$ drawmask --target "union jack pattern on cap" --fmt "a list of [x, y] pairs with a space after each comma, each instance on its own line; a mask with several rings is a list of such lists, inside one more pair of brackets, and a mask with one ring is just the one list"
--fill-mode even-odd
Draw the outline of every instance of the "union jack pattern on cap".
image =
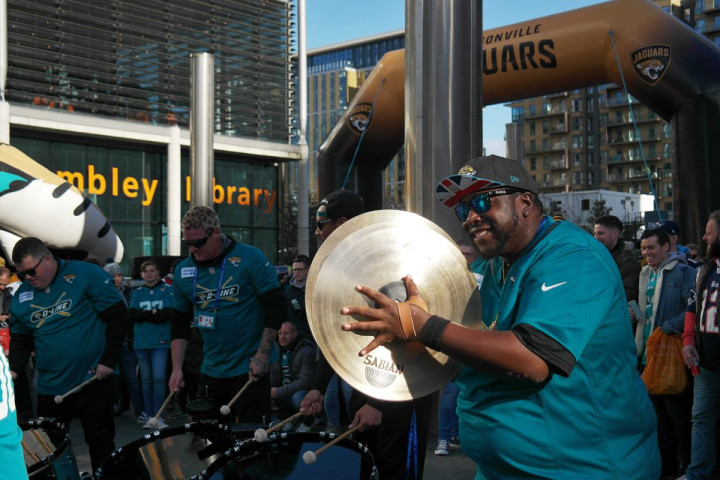
[[458, 204], [463, 197], [476, 191], [487, 190], [503, 187], [510, 187], [531, 192], [537, 194], [538, 190], [536, 182], [529, 173], [519, 162], [494, 155], [474, 158], [461, 168], [458, 173], [447, 177], [437, 184], [435, 193], [437, 198], [446, 206], [451, 208]]
[[437, 184], [435, 195], [446, 206], [450, 208], [454, 207], [462, 198], [468, 194], [479, 190], [496, 188], [504, 185], [501, 183], [468, 175], [463, 175], [456, 174], [447, 177]]

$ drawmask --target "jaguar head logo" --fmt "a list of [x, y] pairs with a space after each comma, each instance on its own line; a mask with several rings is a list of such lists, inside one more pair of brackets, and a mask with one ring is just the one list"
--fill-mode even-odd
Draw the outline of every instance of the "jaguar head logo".
[[660, 81], [669, 68], [671, 57], [671, 49], [669, 45], [650, 45], [632, 52], [631, 58], [634, 70], [641, 80], [648, 84], [653, 85]]

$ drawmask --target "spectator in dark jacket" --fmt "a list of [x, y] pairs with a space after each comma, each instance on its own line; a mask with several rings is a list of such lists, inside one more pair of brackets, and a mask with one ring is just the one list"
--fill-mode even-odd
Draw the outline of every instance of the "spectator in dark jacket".
[[299, 411], [301, 402], [311, 386], [315, 372], [315, 359], [316, 353], [313, 343], [309, 340], [299, 336], [297, 326], [289, 321], [285, 321], [278, 332], [278, 342], [280, 349], [280, 360], [270, 366], [271, 397], [273, 402], [273, 409], [281, 419]]
[[627, 301], [638, 300], [638, 288], [639, 276], [641, 268], [638, 259], [633, 256], [632, 252], [624, 248], [624, 242], [620, 236], [624, 226], [618, 217], [610, 215], [605, 215], [597, 218], [594, 223], [594, 237], [604, 245], [610, 252], [619, 269], [626, 295]]

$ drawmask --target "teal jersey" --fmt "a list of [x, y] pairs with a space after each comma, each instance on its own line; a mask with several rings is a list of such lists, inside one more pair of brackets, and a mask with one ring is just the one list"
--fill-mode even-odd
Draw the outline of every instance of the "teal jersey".
[[11, 305], [11, 315], [13, 319], [11, 330], [13, 334], [33, 335], [38, 375], [37, 392], [44, 395], [61, 395], [93, 376], [95, 369], [105, 349], [105, 323], [98, 314], [122, 300], [112, 280], [99, 266], [86, 262], [61, 260], [58, 264], [58, 273], [46, 289], [36, 290], [28, 282], [23, 282], [14, 295]]
[[[487, 326], [497, 319], [497, 330], [510, 330], [522, 324], [531, 326], [558, 342], [576, 361], [567, 376], [552, 372], [547, 381], [537, 384], [519, 379], [487, 374], [466, 366], [456, 380], [461, 389], [458, 399], [462, 447], [478, 466], [478, 479], [586, 479], [615, 478], [643, 480], [660, 477], [660, 462], [656, 434], [656, 417], [644, 385], [635, 369], [635, 346], [622, 282], [617, 267], [607, 249], [588, 234], [569, 222], [560, 222], [515, 262], [503, 276], [501, 258], [477, 264], [485, 278], [481, 288], [483, 319]], [[548, 217], [540, 234], [545, 233], [554, 223]]]
[[141, 286], [133, 291], [130, 306], [130, 320], [133, 321], [133, 309], [144, 311], [161, 310], [165, 309], [168, 313], [167, 317], [167, 322], [160, 324], [148, 322], [139, 322], [135, 321], [133, 328], [133, 348], [140, 349], [170, 348], [171, 341], [170, 332], [170, 319], [169, 312], [173, 305], [172, 294], [172, 287], [160, 281], [151, 288], [146, 285]]
[[0, 464], [2, 468], [2, 478], [10, 480], [28, 479], [28, 476], [21, 445], [23, 434], [17, 422], [13, 383], [7, 361], [4, 354], [0, 352]]
[[175, 267], [173, 286], [173, 304], [175, 309], [182, 312], [193, 312], [196, 324], [204, 340], [204, 357], [201, 369], [203, 374], [216, 378], [225, 378], [247, 374], [251, 359], [258, 350], [264, 326], [264, 310], [259, 299], [260, 295], [280, 287], [274, 267], [260, 250], [253, 246], [237, 243], [220, 262], [211, 266], [197, 266], [190, 256]]

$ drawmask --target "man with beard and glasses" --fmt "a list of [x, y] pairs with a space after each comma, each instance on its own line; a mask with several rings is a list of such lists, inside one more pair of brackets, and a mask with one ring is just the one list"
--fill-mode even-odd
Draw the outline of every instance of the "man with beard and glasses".
[[[484, 279], [481, 288], [483, 323], [497, 325], [493, 330], [475, 329], [435, 316], [412, 303], [400, 309], [393, 300], [364, 285], [356, 288], [378, 306], [342, 307], [341, 314], [365, 317], [363, 321], [348, 320], [341, 329], [352, 332], [374, 332], [375, 338], [359, 352], [362, 356], [388, 341], [416, 341], [452, 357], [466, 365], [456, 380], [460, 388], [458, 407], [461, 447], [477, 463], [477, 479], [577, 479], [616, 478], [646, 480], [661, 475], [655, 416], [644, 385], [635, 369], [635, 348], [622, 281], [611, 255], [603, 245], [570, 222], [556, 222], [544, 215], [535, 181], [519, 162], [496, 156], [474, 158], [457, 173], [442, 180], [436, 188], [436, 197], [454, 211], [485, 262], [479, 262]], [[403, 278], [409, 298], [419, 292], [410, 275]]]
[[720, 400], [720, 333], [716, 317], [718, 286], [720, 278], [720, 210], [715, 210], [709, 216], [702, 239], [707, 243], [706, 260], [698, 271], [695, 294], [691, 299], [685, 317], [685, 326], [683, 336], [683, 354], [686, 364], [695, 372], [693, 392], [691, 456], [690, 464], [682, 478], [692, 480], [710, 478], [716, 459], [718, 404]]
[[[240, 243], [221, 233], [219, 218], [210, 207], [196, 206], [189, 210], [181, 220], [183, 241], [189, 246], [190, 256], [175, 267], [172, 289], [173, 307], [171, 314], [171, 346], [172, 368], [169, 384], [170, 391], [178, 391], [183, 384], [183, 361], [191, 335], [191, 325], [198, 329], [204, 341], [201, 384], [207, 387], [207, 394], [216, 403], [214, 413], [218, 419], [233, 422], [260, 423], [271, 414], [270, 385], [268, 374], [272, 344], [286, 313], [285, 298], [281, 290], [274, 267], [257, 247]], [[234, 413], [227, 417], [220, 416], [219, 407], [228, 404], [250, 378], [254, 381], [232, 406]]]

